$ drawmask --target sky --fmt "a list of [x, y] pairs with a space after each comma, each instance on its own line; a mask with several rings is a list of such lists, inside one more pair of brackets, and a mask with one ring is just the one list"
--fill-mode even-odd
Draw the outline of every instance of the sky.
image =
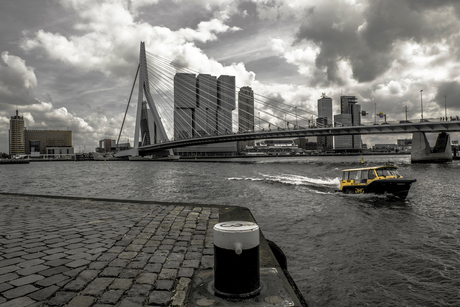
[[[364, 123], [374, 123], [374, 113], [384, 112], [388, 121], [405, 120], [404, 106], [408, 109], [408, 119], [420, 119], [423, 98], [423, 118], [438, 118], [444, 116], [446, 108], [448, 117], [460, 115], [460, 1], [454, 0], [154, 0], [0, 0], [0, 152], [8, 152], [8, 137], [9, 121], [17, 109], [24, 118], [28, 129], [72, 130], [75, 152], [93, 151], [99, 140], [118, 137], [138, 63], [140, 42], [144, 41], [148, 52], [176, 61], [201, 73], [235, 75], [238, 87], [251, 86], [254, 92], [312, 112], [317, 112], [317, 101], [324, 92], [333, 99], [334, 113], [339, 113], [339, 98], [340, 94], [357, 96], [362, 109], [370, 113], [362, 119]], [[131, 104], [121, 141], [134, 140], [136, 98]], [[396, 138], [411, 138], [407, 135], [363, 136], [364, 143], [396, 143]], [[459, 139], [459, 134], [453, 134], [452, 140]], [[436, 135], [429, 137], [432, 142]]]

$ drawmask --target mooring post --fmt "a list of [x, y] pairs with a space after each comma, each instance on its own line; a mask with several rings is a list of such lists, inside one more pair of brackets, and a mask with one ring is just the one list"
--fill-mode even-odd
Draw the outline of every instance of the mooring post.
[[214, 287], [215, 295], [225, 298], [249, 298], [260, 294], [260, 271], [259, 248], [259, 227], [256, 223], [241, 221], [220, 222], [214, 226]]

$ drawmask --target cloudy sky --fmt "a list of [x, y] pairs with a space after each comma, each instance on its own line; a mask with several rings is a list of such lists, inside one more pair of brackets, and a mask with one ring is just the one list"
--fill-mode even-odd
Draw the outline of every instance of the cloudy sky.
[[[216, 75], [231, 74], [236, 76], [237, 86], [251, 86], [257, 94], [273, 97], [296, 106], [316, 112], [317, 100], [323, 92], [334, 99], [334, 113], [339, 112], [338, 101], [340, 93], [357, 96], [362, 108], [370, 113], [363, 121], [374, 123], [373, 111], [386, 113], [388, 120], [404, 120], [404, 106], [408, 107], [408, 118], [420, 119], [420, 90], [423, 90], [424, 118], [443, 116], [446, 100], [448, 116], [460, 115], [460, 3], [456, 0], [158, 0], [0, 0], [0, 152], [8, 152], [8, 136], [9, 120], [17, 108], [24, 117], [28, 129], [72, 129], [75, 151], [93, 151], [101, 138], [117, 138], [137, 66], [140, 41], [144, 41], [149, 52], [180, 62], [195, 70]], [[123, 138], [133, 138], [136, 100], [129, 113]], [[364, 137], [366, 143], [395, 143], [398, 136], [380, 137]]]

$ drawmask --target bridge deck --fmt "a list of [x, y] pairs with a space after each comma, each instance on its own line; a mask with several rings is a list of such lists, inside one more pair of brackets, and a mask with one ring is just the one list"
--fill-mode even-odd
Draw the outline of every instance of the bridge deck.
[[[322, 136], [357, 135], [384, 134], [398, 134], [420, 132], [430, 133], [449, 132], [460, 132], [460, 121], [431, 121], [429, 122], [420, 122], [396, 124], [389, 124], [336, 127], [318, 128], [283, 129], [267, 131], [260, 131], [245, 133], [235, 133], [224, 135], [199, 137], [187, 139], [162, 142], [147, 146], [139, 147], [139, 152], [145, 154], [159, 150], [199, 145], [236, 141], [242, 141], [262, 139], [281, 138], [313, 137]], [[123, 156], [123, 152], [121, 152], [116, 156]]]

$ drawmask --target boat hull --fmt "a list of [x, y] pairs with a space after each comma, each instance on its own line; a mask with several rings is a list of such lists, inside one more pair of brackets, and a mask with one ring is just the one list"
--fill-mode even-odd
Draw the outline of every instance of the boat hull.
[[416, 181], [415, 179], [382, 179], [371, 182], [369, 185], [360, 185], [348, 186], [343, 188], [343, 192], [347, 194], [361, 194], [365, 193], [382, 194], [391, 194], [399, 198], [404, 199], [406, 198], [409, 192], [412, 183]]

